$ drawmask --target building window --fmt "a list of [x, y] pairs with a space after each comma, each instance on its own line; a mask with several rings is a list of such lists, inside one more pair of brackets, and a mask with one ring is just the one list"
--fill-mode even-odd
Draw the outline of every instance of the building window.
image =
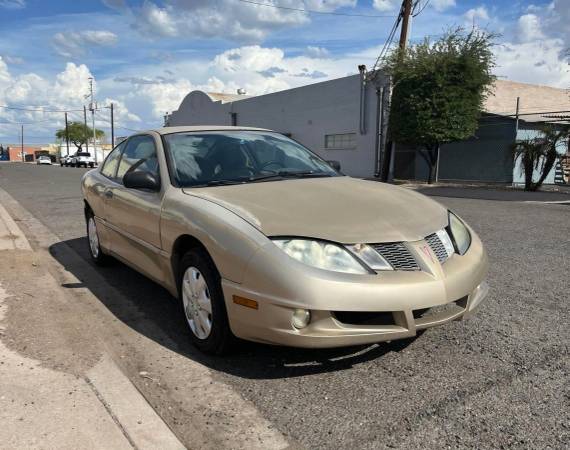
[[331, 134], [325, 135], [325, 149], [352, 149], [356, 148], [356, 133], [345, 133], [341, 134]]

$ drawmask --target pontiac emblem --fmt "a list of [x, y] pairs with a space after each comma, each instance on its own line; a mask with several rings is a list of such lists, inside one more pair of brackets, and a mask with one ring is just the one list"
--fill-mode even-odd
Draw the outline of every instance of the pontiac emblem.
[[422, 245], [420, 248], [425, 255], [429, 257], [433, 264], [435, 261], [433, 255], [428, 245]]

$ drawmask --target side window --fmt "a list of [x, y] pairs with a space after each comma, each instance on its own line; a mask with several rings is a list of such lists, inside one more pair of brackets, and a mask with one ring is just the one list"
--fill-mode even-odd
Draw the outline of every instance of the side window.
[[119, 160], [123, 149], [125, 145], [125, 141], [116, 147], [108, 156], [105, 161], [101, 169], [101, 174], [109, 178], [114, 178], [117, 170]]
[[120, 181], [128, 171], [145, 171], [153, 173], [157, 177], [159, 177], [159, 169], [155, 144], [154, 139], [150, 136], [144, 134], [139, 136], [135, 136], [129, 139], [120, 161], [117, 173], [117, 177]]

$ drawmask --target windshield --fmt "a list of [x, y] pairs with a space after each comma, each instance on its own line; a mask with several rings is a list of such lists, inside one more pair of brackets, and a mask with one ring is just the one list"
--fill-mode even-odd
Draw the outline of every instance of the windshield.
[[79, 152], [78, 151], [77, 156], [90, 157], [90, 153], [86, 152]]
[[277, 180], [293, 177], [297, 178], [312, 177], [327, 177], [339, 175], [328, 163], [295, 141], [277, 133], [240, 130], [242, 131], [223, 131], [187, 132], [168, 134], [164, 136], [167, 149], [171, 157], [173, 176], [180, 187], [203, 186]]

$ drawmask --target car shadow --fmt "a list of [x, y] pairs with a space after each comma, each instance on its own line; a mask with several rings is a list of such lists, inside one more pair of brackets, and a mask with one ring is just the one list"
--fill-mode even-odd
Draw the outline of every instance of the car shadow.
[[[222, 357], [214, 357], [202, 354], [191, 343], [188, 328], [178, 303], [165, 289], [127, 266], [115, 260], [105, 267], [97, 267], [90, 260], [86, 238], [77, 238], [53, 244], [49, 249], [51, 255], [81, 282], [75, 283], [63, 283], [65, 289], [88, 288], [113, 315], [134, 330], [161, 345], [211, 368], [234, 376], [251, 379], [268, 379], [292, 377], [349, 369], [354, 366], [383, 356], [391, 352], [398, 352], [406, 348], [415, 338], [371, 345], [330, 349], [304, 349], [274, 346], [243, 341], [239, 341], [231, 353]], [[81, 258], [78, 265], [77, 254]]]

